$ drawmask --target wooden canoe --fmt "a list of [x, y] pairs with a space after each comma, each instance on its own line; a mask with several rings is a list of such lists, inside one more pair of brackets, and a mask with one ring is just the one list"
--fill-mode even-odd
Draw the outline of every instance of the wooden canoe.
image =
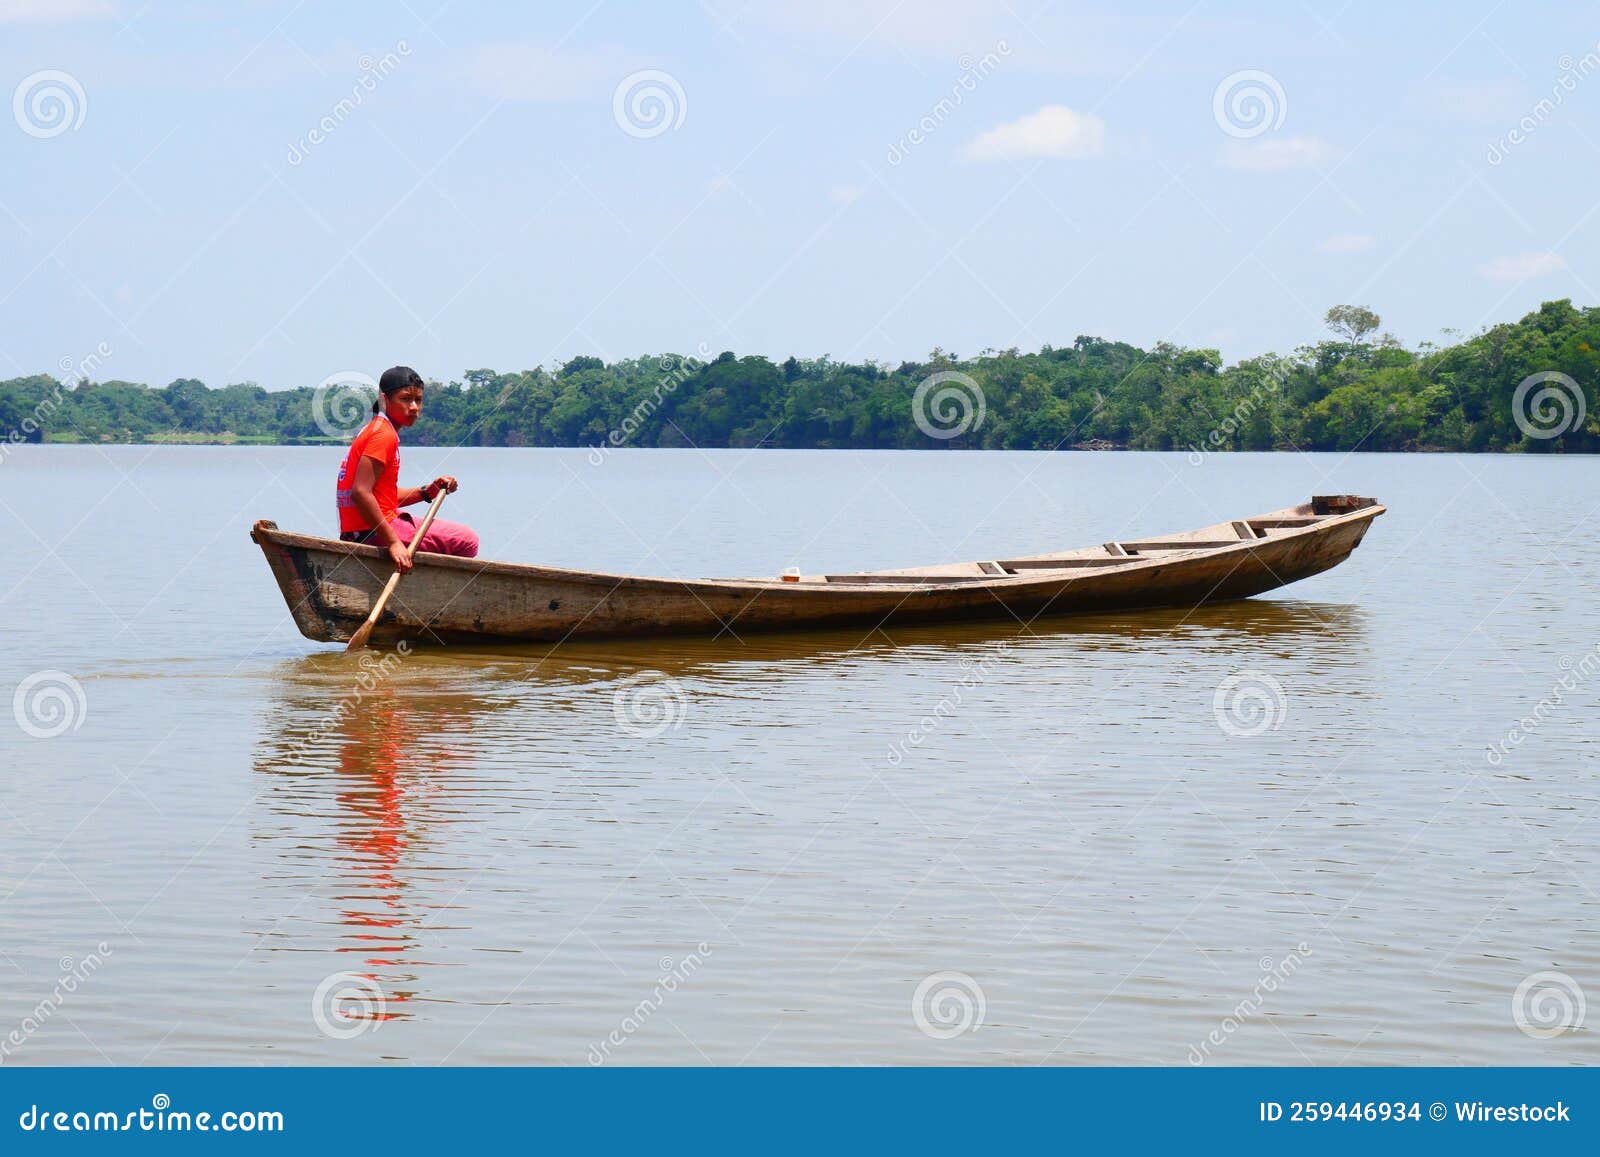
[[[1153, 607], [1185, 607], [1249, 597], [1327, 570], [1346, 559], [1385, 508], [1369, 497], [1317, 496], [1308, 503], [1197, 530], [1050, 554], [864, 573], [803, 575], [796, 582], [775, 578], [689, 580], [623, 576], [419, 553], [372, 634], [373, 643], [546, 642], [580, 638], [729, 633], [947, 620], [1014, 618], [1025, 623], [1038, 616]], [[302, 634], [316, 641], [345, 641], [362, 624], [393, 569], [378, 547], [285, 532], [263, 519], [251, 528]]]

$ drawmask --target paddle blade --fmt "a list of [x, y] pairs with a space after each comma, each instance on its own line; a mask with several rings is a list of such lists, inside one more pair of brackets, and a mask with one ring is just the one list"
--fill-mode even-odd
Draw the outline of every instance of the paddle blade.
[[[366, 620], [348, 642], [346, 653], [360, 649], [365, 645], [387, 602], [403, 576], [397, 569], [390, 577], [375, 602]], [[414, 538], [409, 555], [415, 555], [415, 546], [421, 537], [420, 533]], [[436, 499], [435, 510], [439, 503]], [[425, 520], [424, 527], [429, 524]]]
[[375, 624], [373, 620], [369, 619], [362, 624], [348, 642], [346, 649], [347, 653], [364, 648]]

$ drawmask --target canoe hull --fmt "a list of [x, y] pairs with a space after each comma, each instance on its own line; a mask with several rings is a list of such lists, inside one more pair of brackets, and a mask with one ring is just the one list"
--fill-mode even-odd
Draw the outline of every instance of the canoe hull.
[[[1383, 507], [1373, 504], [1308, 525], [1220, 546], [1207, 539], [1241, 523], [1189, 533], [1206, 547], [1179, 551], [1186, 536], [1173, 536], [1150, 557], [1130, 557], [1124, 562], [1071, 552], [1005, 564], [1013, 573], [943, 582], [909, 571], [824, 581], [682, 580], [606, 575], [422, 553], [391, 599], [371, 639], [382, 646], [401, 642], [448, 644], [687, 634], [703, 635], [931, 621], [1015, 618], [1024, 624], [1038, 616], [1153, 607], [1191, 606], [1249, 597], [1324, 571], [1348, 558]], [[393, 569], [382, 550], [280, 531], [271, 522], [259, 522], [251, 536], [261, 546], [301, 633], [317, 641], [346, 641], [362, 623]], [[1274, 513], [1292, 518], [1310, 505]]]

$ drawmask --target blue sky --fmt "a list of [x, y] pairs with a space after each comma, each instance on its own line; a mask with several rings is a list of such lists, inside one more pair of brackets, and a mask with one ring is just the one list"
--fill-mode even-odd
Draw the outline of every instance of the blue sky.
[[499, 5], [423, 0], [367, 5], [0, 0], [0, 77], [13, 114], [0, 120], [0, 376], [57, 372], [103, 347], [98, 379], [313, 385], [332, 373], [410, 363], [429, 377], [454, 378], [468, 368], [525, 369], [585, 354], [718, 351], [883, 360], [1071, 342], [1076, 335], [1218, 347], [1229, 360], [1316, 339], [1329, 304], [1370, 304], [1408, 345], [1518, 316], [1550, 297], [1592, 304], [1600, 226], [1600, 25], [1583, 5], [1189, 4], [1126, 6], [895, 0]]

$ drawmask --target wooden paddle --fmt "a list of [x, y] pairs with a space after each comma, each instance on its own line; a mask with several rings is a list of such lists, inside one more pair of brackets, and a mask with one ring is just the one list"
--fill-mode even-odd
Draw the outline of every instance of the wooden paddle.
[[[366, 620], [347, 643], [347, 653], [364, 647], [388, 600], [393, 593], [403, 574], [397, 569], [390, 578], [374, 604]], [[407, 548], [407, 558], [413, 559], [421, 542], [432, 524], [447, 494], [447, 490], [441, 487]]]

